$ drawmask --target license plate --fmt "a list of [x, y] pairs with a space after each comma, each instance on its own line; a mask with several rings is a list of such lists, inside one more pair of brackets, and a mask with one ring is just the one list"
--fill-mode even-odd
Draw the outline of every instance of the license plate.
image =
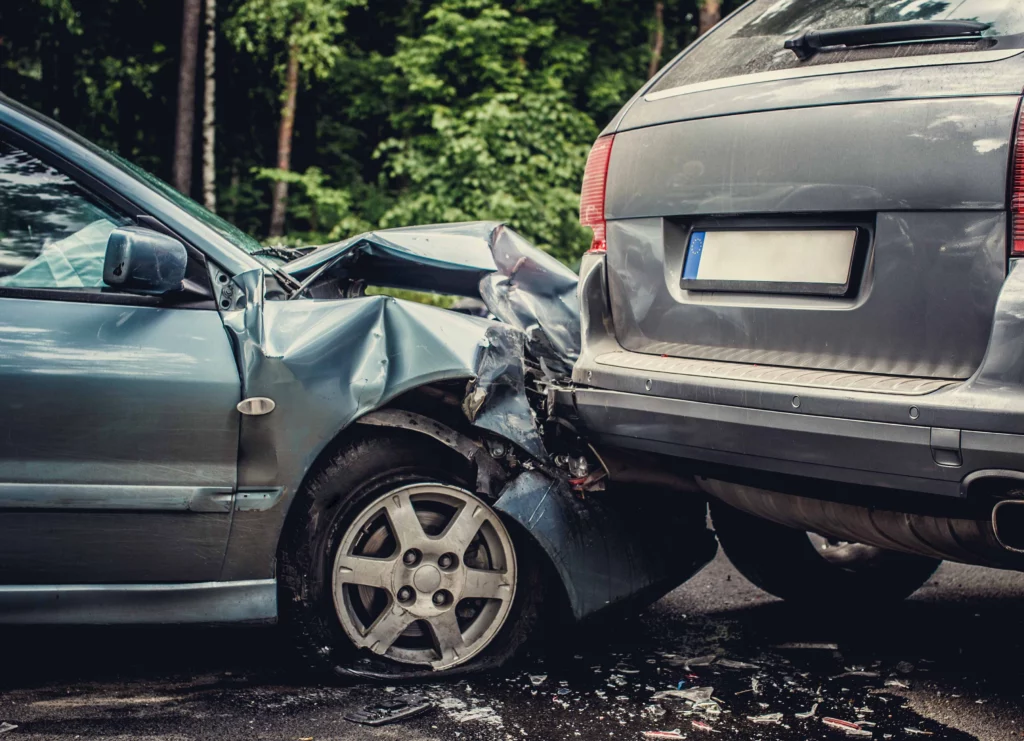
[[744, 292], [843, 295], [848, 291], [857, 236], [857, 229], [831, 230], [696, 231], [691, 233], [683, 272], [682, 287], [689, 290], [711, 290]]

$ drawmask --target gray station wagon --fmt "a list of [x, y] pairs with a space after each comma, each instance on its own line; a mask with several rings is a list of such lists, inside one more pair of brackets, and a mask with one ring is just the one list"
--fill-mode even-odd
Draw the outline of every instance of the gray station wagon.
[[580, 271], [583, 341], [571, 404], [593, 442], [657, 453], [661, 469], [692, 480], [711, 500], [714, 525], [724, 549], [743, 574], [770, 592], [792, 599], [865, 601], [906, 596], [924, 583], [941, 559], [1024, 569], [1024, 246], [1024, 127], [1020, 115], [1024, 72], [1024, 4], [1016, 0], [752, 0], [672, 61], [619, 112], [593, 148], [583, 188], [581, 221], [594, 229], [594, 244]]
[[[618, 471], [612, 480], [576, 431], [550, 414], [580, 348], [576, 275], [500, 223], [470, 223], [383, 230], [315, 249], [266, 248], [148, 174], [25, 108], [0, 98], [0, 623], [82, 624], [286, 622], [307, 662], [327, 671], [390, 678], [481, 669], [504, 662], [542, 623], [561, 624], [651, 601], [682, 582], [711, 559], [718, 548], [704, 520], [705, 507]], [[486, 319], [369, 291], [390, 287], [468, 296], [485, 306]]]

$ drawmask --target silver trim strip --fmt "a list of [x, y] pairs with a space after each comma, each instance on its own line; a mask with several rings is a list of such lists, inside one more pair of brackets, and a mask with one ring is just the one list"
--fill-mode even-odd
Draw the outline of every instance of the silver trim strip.
[[91, 485], [35, 483], [0, 483], [0, 509], [118, 510], [147, 511], [185, 511], [209, 513], [231, 513], [234, 498], [233, 490], [229, 487]]
[[665, 357], [621, 351], [599, 355], [595, 360], [598, 365], [631, 370], [680, 376], [699, 377], [809, 388], [909, 396], [924, 396], [956, 382], [945, 379], [904, 377], [802, 368], [762, 365], [679, 357]]
[[32, 585], [0, 586], [0, 624], [92, 625], [261, 622], [275, 621], [277, 616], [276, 580], [266, 580], [180, 584], [82, 585]]
[[647, 102], [653, 102], [669, 98], [700, 92], [776, 81], [802, 79], [822, 76], [884, 70], [937, 66], [971, 64], [1001, 61], [1022, 54], [1023, 49], [997, 49], [977, 52], [927, 55], [880, 60], [866, 60], [828, 65], [820, 65], [798, 69], [780, 70], [724, 78], [672, 88], [649, 94], [643, 99]]
[[241, 512], [261, 512], [270, 510], [279, 503], [284, 493], [284, 487], [279, 487], [274, 489], [256, 488], [240, 488], [235, 497], [235, 510]]

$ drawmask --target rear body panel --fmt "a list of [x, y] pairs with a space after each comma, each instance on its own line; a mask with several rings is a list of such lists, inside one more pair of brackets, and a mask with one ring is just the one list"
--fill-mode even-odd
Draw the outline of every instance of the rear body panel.
[[[624, 348], [639, 353], [794, 367], [962, 380], [970, 376], [982, 360], [998, 294], [1005, 275], [1006, 214], [996, 211], [927, 212], [882, 212], [865, 228], [871, 236], [858, 295], [847, 298], [711, 293], [682, 290], [680, 283], [689, 223], [653, 218], [608, 222], [609, 289], [616, 336]], [[767, 223], [759, 218], [746, 223]]]
[[[996, 299], [1005, 274], [1007, 168], [1018, 95], [855, 104], [754, 113], [674, 123], [618, 133], [612, 154], [607, 191], [609, 285], [616, 336], [626, 349], [646, 353], [834, 370], [960, 379], [969, 377], [981, 361]], [[680, 286], [688, 234], [698, 228], [815, 228], [857, 226], [866, 241], [854, 266], [859, 287], [844, 298], [752, 295], [686, 291]]]
[[[595, 443], [655, 451], [683, 458], [693, 471], [740, 481], [747, 474], [813, 482], [813, 497], [847, 486], [963, 498], [977, 476], [993, 470], [1024, 470], [1024, 271], [1007, 261], [1009, 164], [1024, 79], [1024, 55], [1005, 45], [988, 51], [841, 63], [667, 87], [656, 78], [629, 103], [604, 133], [615, 134], [606, 187], [607, 254], [586, 257], [581, 273], [583, 348], [574, 372], [576, 411]], [[714, 231], [849, 229], [859, 231], [848, 291], [840, 296], [685, 289], [682, 283], [692, 233]]]

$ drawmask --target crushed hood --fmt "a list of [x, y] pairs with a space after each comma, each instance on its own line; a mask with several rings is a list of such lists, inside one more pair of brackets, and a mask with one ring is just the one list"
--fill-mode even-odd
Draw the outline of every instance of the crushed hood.
[[321, 285], [355, 283], [459, 295], [480, 299], [495, 318], [525, 332], [529, 352], [549, 370], [559, 375], [568, 374], [580, 351], [579, 311], [576, 295], [577, 275], [552, 257], [534, 246], [511, 228], [499, 222], [470, 222], [409, 227], [374, 231], [319, 248], [284, 266], [283, 270], [303, 284], [299, 295], [306, 295]]

